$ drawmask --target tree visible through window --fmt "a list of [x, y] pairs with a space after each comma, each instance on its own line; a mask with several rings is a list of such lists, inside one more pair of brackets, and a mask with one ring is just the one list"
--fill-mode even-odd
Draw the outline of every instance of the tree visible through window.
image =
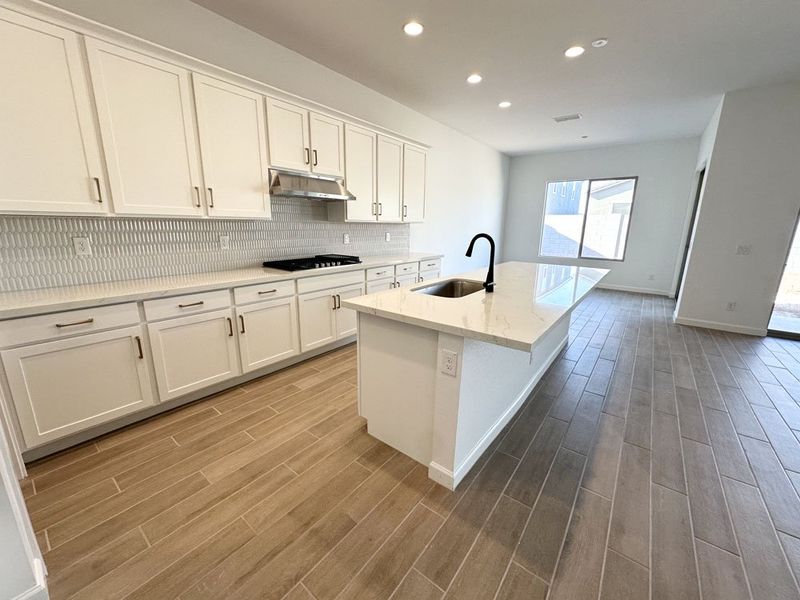
[[547, 183], [545, 214], [539, 255], [543, 257], [589, 258], [611, 260], [624, 260], [625, 250], [637, 178], [599, 179], [551, 182]]

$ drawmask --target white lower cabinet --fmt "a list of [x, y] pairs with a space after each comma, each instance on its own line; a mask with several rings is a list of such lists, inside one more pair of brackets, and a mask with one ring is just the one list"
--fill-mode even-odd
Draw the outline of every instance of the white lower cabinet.
[[231, 310], [226, 309], [153, 323], [148, 325], [160, 400], [168, 400], [231, 378], [241, 373], [236, 342], [236, 332]]
[[370, 294], [391, 289], [396, 286], [393, 278], [391, 279], [386, 279], [374, 281], [367, 282], [367, 294]]
[[295, 296], [236, 308], [239, 345], [243, 372], [249, 372], [290, 357], [299, 353], [297, 305]]
[[145, 408], [153, 404], [153, 397], [144, 350], [141, 326], [134, 326], [26, 346], [1, 352], [13, 401], [26, 447], [31, 448]]
[[395, 287], [407, 287], [413, 285], [417, 282], [417, 274], [409, 274], [411, 275], [397, 276], [396, 279], [396, 283]]
[[431, 281], [440, 277], [440, 271], [427, 271], [419, 273], [418, 280], [421, 283], [425, 281]]
[[356, 322], [355, 311], [341, 307], [341, 300], [359, 296], [364, 294], [364, 284], [358, 284], [298, 295], [301, 347], [302, 352], [322, 346], [342, 338], [356, 334]]

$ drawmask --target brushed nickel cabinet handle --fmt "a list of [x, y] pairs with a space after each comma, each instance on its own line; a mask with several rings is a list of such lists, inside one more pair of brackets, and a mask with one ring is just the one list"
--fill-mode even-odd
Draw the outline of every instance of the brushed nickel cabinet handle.
[[423, 276], [419, 276], [418, 278], [419, 282], [423, 282], [424, 281], [424, 277]]
[[378, 215], [381, 216], [382, 214], [382, 203], [379, 202], [378, 205]]
[[196, 207], [201, 207], [200, 190], [199, 186], [194, 186], [195, 193], [196, 199]]
[[135, 336], [135, 340], [137, 345], [138, 351], [138, 356], [139, 360], [144, 358], [142, 344], [140, 336]]
[[310, 150], [307, 146], [305, 149], [304, 147], [305, 159], [305, 164], [310, 164]]
[[372, 214], [376, 216], [377, 216], [377, 203], [373, 202], [372, 205]]
[[313, 166], [317, 166], [318, 164], [318, 154], [316, 149], [313, 150], [313, 155], [314, 159], [313, 162]]
[[196, 302], [184, 304], [177, 304], [178, 308], [187, 308], [196, 306], [200, 306], [204, 304], [204, 301], [201, 300]]
[[86, 324], [90, 324], [94, 322], [94, 318], [89, 318], [84, 320], [68, 323], [57, 323], [56, 326], [58, 328], [62, 328], [80, 325]]
[[336, 295], [337, 303], [337, 309], [341, 309], [341, 298], [339, 294]]
[[273, 289], [269, 290], [257, 291], [258, 295], [261, 295], [275, 293], [279, 290], [276, 289]]
[[210, 187], [207, 188], [209, 195], [209, 204], [210, 208], [214, 208], [214, 202], [213, 189]]
[[404, 204], [403, 207], [403, 216], [405, 219], [408, 215], [408, 208], [406, 204]]
[[244, 334], [246, 331], [245, 327], [245, 323], [243, 315], [239, 315], [239, 318], [241, 326], [240, 333]]
[[228, 323], [229, 329], [229, 337], [233, 337], [234, 335], [232, 318], [228, 317], [226, 319]]
[[98, 203], [103, 203], [103, 202], [100, 179], [97, 177], [92, 177], [93, 181], [94, 181], [97, 193], [97, 199]]
[[376, 272], [375, 275], [378, 276], [379, 276], [383, 275], [387, 273], [387, 271], [383, 271], [379, 272]]

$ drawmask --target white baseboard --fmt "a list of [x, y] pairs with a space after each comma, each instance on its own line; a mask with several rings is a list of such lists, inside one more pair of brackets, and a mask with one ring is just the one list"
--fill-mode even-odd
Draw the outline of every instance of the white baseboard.
[[669, 297], [672, 295], [670, 291], [659, 289], [617, 285], [613, 284], [601, 283], [596, 286], [597, 288], [606, 289], [617, 291], [621, 291], [654, 295], [659, 295]]
[[453, 472], [433, 461], [429, 462], [429, 477], [435, 481], [451, 490], [455, 489], [459, 482], [463, 479], [492, 442], [516, 413], [535, 387], [547, 370], [567, 344], [568, 338], [564, 338], [548, 357], [544, 363], [534, 374], [515, 400], [484, 435], [462, 461]]
[[49, 595], [46, 586], [38, 584], [35, 586], [16, 596], [13, 600], [49, 600]]
[[751, 327], [713, 321], [675, 316], [674, 321], [679, 324], [731, 332], [763, 337], [767, 335], [767, 330], [764, 328]]

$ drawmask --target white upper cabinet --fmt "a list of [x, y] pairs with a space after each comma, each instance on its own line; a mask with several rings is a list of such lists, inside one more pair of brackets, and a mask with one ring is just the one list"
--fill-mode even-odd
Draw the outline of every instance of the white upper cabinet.
[[267, 98], [267, 118], [270, 162], [272, 166], [290, 169], [308, 171], [311, 167], [311, 151], [309, 137], [309, 115], [306, 109], [292, 104], [271, 98]]
[[377, 149], [377, 134], [366, 129], [348, 124], [345, 127], [345, 152], [346, 162], [345, 181], [347, 189], [355, 196], [357, 200], [345, 202], [347, 221], [365, 221], [374, 222], [376, 218], [376, 171]]
[[426, 184], [426, 152], [421, 148], [404, 143], [403, 174], [403, 222], [419, 222], [424, 221]]
[[194, 118], [188, 70], [106, 43], [87, 38], [86, 43], [114, 206], [116, 213], [188, 216], [202, 215], [202, 185], [194, 126]]
[[345, 173], [344, 128], [344, 122], [317, 113], [311, 112], [309, 117], [312, 160], [312, 170], [317, 173], [343, 177]]
[[0, 15], [0, 85], [0, 211], [92, 213], [103, 213], [107, 211], [106, 187], [87, 80], [81, 55], [79, 36], [72, 32], [4, 9]]
[[243, 217], [270, 217], [270, 204], [268, 192], [268, 170], [265, 117], [263, 98], [260, 94], [198, 74], [193, 74], [193, 79], [198, 120], [200, 145], [208, 211], [210, 216]]
[[377, 144], [377, 186], [378, 220], [386, 222], [398, 222], [402, 220], [402, 194], [403, 172], [403, 143], [396, 139], [378, 135]]

